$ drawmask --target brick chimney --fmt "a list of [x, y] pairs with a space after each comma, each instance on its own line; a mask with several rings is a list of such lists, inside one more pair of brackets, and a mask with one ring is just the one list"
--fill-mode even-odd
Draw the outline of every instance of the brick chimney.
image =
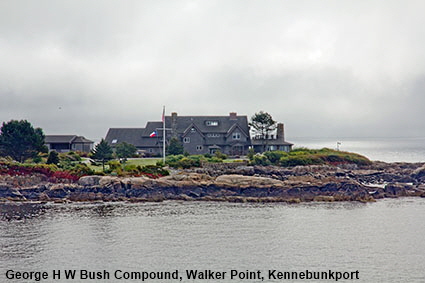
[[171, 136], [173, 137], [177, 137], [177, 114], [176, 112], [172, 112], [171, 115]]
[[282, 141], [286, 140], [285, 139], [284, 136], [284, 124], [282, 123], [278, 123], [277, 126], [276, 138]]
[[237, 120], [237, 113], [235, 112], [231, 112], [229, 113], [230, 119], [231, 120]]

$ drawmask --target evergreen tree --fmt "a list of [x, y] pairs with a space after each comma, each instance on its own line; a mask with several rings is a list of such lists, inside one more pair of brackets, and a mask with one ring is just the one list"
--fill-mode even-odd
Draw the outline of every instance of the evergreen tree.
[[47, 152], [47, 148], [44, 144], [45, 136], [41, 128], [34, 129], [32, 124], [25, 120], [18, 121], [14, 120], [2, 124], [0, 136], [0, 154], [4, 156], [9, 156], [18, 161], [23, 162], [26, 158], [35, 157], [40, 152]]
[[167, 147], [167, 154], [172, 155], [176, 155], [183, 154], [184, 150], [182, 143], [176, 138], [174, 137], [172, 138], [171, 138], [168, 146]]
[[105, 171], [105, 162], [109, 160], [113, 159], [113, 151], [112, 149], [107, 142], [103, 139], [102, 139], [99, 144], [97, 144], [91, 153], [92, 153], [92, 158], [98, 161], [101, 161], [102, 163], [103, 171]]
[[51, 151], [49, 154], [48, 158], [46, 163], [49, 164], [53, 164], [57, 165], [59, 162], [59, 156], [58, 152], [54, 151]]
[[257, 113], [256, 113], [251, 117], [251, 121], [249, 124], [253, 129], [255, 135], [258, 135], [262, 141], [263, 145], [263, 147], [262, 151], [264, 152], [271, 132], [272, 132], [276, 129], [277, 123], [272, 117], [269, 113], [261, 111]]
[[134, 145], [124, 142], [117, 144], [115, 152], [117, 157], [121, 159], [122, 158], [124, 162], [129, 158], [135, 155], [137, 151], [137, 149]]

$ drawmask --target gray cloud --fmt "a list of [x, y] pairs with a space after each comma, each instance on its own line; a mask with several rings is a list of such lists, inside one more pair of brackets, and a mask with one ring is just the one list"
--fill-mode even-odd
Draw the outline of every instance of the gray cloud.
[[160, 119], [162, 105], [167, 105], [167, 110], [189, 115], [213, 114], [224, 115], [233, 110], [250, 116], [260, 110], [268, 111], [278, 120], [285, 122], [289, 140], [291, 136], [421, 136], [425, 128], [423, 121], [425, 62], [425, 33], [422, 12], [425, 8], [424, 1], [326, 1], [190, 1], [4, 1], [0, 2], [0, 121], [23, 118], [44, 129], [46, 133], [78, 133], [94, 139], [102, 138], [109, 127], [143, 127], [147, 120]]

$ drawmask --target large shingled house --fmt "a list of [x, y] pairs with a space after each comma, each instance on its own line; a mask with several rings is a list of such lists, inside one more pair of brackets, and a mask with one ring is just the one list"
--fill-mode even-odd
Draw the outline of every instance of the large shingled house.
[[[233, 156], [242, 155], [246, 155], [249, 149], [253, 146], [250, 136], [250, 130], [247, 116], [241, 116], [233, 112], [226, 116], [180, 116], [174, 112], [169, 116], [165, 116], [166, 134], [166, 142], [168, 143], [173, 136], [181, 142], [185, 150], [190, 154], [200, 154], [213, 153], [217, 151]], [[163, 131], [163, 125], [162, 121], [148, 121], [145, 128], [110, 128], [105, 139], [112, 147], [122, 142], [133, 144], [138, 150], [143, 152], [147, 155], [161, 155], [162, 151]], [[289, 150], [293, 144], [285, 143], [275, 149]], [[268, 150], [272, 149], [271, 145], [279, 140], [270, 140]]]
[[[241, 155], [246, 154], [251, 144], [248, 122], [247, 116], [238, 116], [237, 113], [231, 113], [227, 116], [179, 116], [174, 112], [169, 116], [165, 116], [166, 134], [166, 143], [173, 137], [175, 137], [180, 140], [183, 145], [185, 151], [191, 154], [200, 154], [213, 153], [218, 150], [229, 155]], [[121, 142], [124, 142], [132, 144], [149, 155], [160, 155], [162, 151], [163, 127], [162, 121], [148, 121], [145, 128], [110, 128], [107, 134], [105, 140], [113, 146]]]

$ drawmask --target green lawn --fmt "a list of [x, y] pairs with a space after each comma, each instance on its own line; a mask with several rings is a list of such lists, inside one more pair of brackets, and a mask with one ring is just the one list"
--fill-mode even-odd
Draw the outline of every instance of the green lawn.
[[128, 160], [127, 160], [126, 164], [133, 164], [137, 166], [139, 165], [142, 166], [151, 165], [155, 165], [158, 161], [162, 161], [162, 158], [136, 158]]
[[[127, 159], [126, 165], [133, 165], [133, 164], [137, 166], [139, 165], [142, 166], [151, 165], [155, 165], [157, 162], [162, 160], [162, 158], [133, 158], [128, 160]], [[89, 167], [97, 172], [102, 172], [102, 166], [95, 166], [90, 163], [87, 158], [83, 158], [83, 159]], [[108, 169], [108, 165], [105, 164], [105, 169]]]

